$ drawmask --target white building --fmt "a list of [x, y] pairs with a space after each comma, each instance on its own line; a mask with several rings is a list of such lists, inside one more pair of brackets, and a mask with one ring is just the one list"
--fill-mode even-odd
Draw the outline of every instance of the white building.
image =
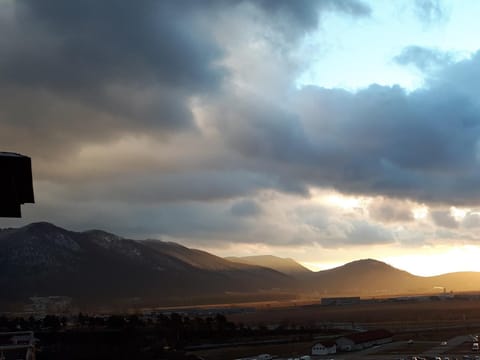
[[318, 342], [313, 345], [311, 349], [311, 355], [322, 355], [335, 354], [336, 352], [336, 343], [331, 341], [327, 341], [323, 342]]

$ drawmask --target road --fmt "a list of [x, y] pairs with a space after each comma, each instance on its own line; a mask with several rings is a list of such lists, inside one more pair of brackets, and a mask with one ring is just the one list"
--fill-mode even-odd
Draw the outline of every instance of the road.
[[448, 339], [447, 345], [440, 345], [440, 344], [421, 354], [424, 356], [436, 356], [440, 354], [446, 353], [450, 353], [451, 350], [468, 341], [471, 341], [471, 336], [469, 335], [462, 335], [454, 337], [449, 340]]
[[[367, 349], [350, 353], [344, 353], [318, 357], [311, 357], [315, 360], [329, 359], [340, 360], [390, 360], [407, 359], [412, 355], [430, 358], [437, 356], [443, 356], [442, 354], [446, 353], [451, 354], [451, 350], [466, 342], [471, 342], [471, 335], [459, 335], [448, 340], [446, 345], [442, 345], [437, 341], [422, 341], [421, 344], [430, 345], [432, 346], [425, 352], [417, 353], [405, 354], [405, 351], [400, 351], [395, 355], [395, 349], [408, 349], [409, 344], [405, 341], [399, 341], [377, 346]], [[458, 359], [462, 358], [462, 355], [457, 355]]]

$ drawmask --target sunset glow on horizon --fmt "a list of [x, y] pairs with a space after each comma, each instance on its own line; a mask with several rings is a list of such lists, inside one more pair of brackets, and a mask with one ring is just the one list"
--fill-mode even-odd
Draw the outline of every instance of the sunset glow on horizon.
[[[398, 269], [406, 271], [414, 275], [421, 276], [434, 276], [448, 273], [468, 271], [480, 272], [480, 265], [478, 261], [480, 254], [480, 246], [470, 246], [456, 247], [445, 249], [443, 251], [425, 251], [421, 253], [396, 256], [388, 256], [376, 258], [375, 259], [386, 263]], [[346, 263], [329, 263], [301, 262], [301, 264], [313, 271], [327, 270], [344, 265]], [[359, 260], [357, 258], [352, 258], [351, 261]]]

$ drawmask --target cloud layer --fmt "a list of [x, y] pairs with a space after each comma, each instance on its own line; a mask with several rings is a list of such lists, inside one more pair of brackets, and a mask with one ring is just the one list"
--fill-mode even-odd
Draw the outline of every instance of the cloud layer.
[[[360, 21], [370, 21], [371, 9], [362, 2], [353, 0], [295, 1], [140, 1], [82, 1], [73, 4], [58, 0], [41, 1], [5, 1], [0, 4], [0, 32], [10, 35], [0, 38], [0, 142], [5, 149], [32, 155], [38, 203], [26, 210], [25, 221], [47, 220], [78, 229], [98, 227], [134, 237], [153, 236], [221, 246], [236, 243], [291, 247], [302, 245], [338, 248], [351, 246], [401, 244], [426, 244], [448, 238], [475, 239], [468, 231], [478, 227], [479, 133], [480, 52], [458, 62], [452, 54], [414, 44], [402, 50], [391, 60], [403, 66], [413, 65], [425, 73], [425, 86], [410, 93], [398, 86], [373, 85], [355, 92], [311, 86], [296, 88], [296, 80], [308, 64], [308, 59], [299, 59], [297, 51], [308, 34], [322, 26], [322, 16], [331, 12]], [[444, 15], [439, 3], [431, 1], [417, 1], [416, 12], [430, 22]], [[326, 197], [317, 203], [316, 192], [336, 193], [345, 202], [361, 200], [358, 206], [331, 205]], [[452, 216], [451, 206], [470, 209], [462, 220]], [[424, 217], [415, 216], [415, 209], [431, 208]]]

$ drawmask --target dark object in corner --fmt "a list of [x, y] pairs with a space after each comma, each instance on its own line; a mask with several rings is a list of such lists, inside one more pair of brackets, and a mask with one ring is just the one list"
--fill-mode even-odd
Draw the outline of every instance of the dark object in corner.
[[20, 205], [26, 203], [34, 203], [34, 198], [32, 174], [31, 161], [29, 157], [20, 154], [7, 152], [0, 152], [0, 217], [21, 217], [21, 212]]

